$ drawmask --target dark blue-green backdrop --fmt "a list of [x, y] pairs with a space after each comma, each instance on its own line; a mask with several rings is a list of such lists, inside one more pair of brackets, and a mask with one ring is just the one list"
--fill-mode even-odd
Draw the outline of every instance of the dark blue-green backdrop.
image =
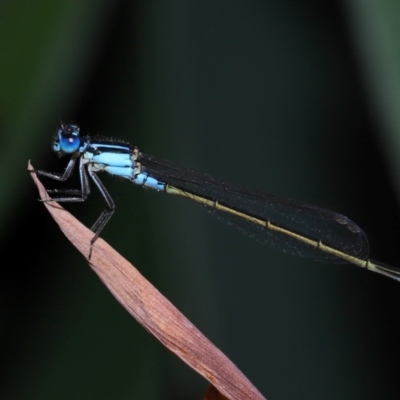
[[[60, 120], [79, 123], [84, 133], [114, 136], [137, 145], [142, 151], [204, 171], [223, 179], [332, 209], [348, 216], [364, 228], [370, 239], [372, 258], [400, 266], [398, 187], [400, 76], [399, 39], [400, 6], [387, 1], [376, 2], [300, 0], [268, 1], [77, 1], [21, 1], [0, 3], [0, 399], [201, 399], [208, 383], [162, 347], [120, 306], [62, 234], [41, 205], [26, 168], [28, 158], [38, 168], [61, 172], [67, 162], [51, 153], [50, 140]], [[116, 214], [101, 236], [117, 249], [238, 365], [268, 399], [398, 399], [400, 395], [399, 340], [400, 284], [351, 265], [328, 264], [290, 256], [260, 244], [221, 223], [198, 206], [184, 200], [144, 190], [112, 177], [102, 176], [117, 205]], [[67, 207], [89, 226], [105, 205], [95, 189], [86, 203]]]

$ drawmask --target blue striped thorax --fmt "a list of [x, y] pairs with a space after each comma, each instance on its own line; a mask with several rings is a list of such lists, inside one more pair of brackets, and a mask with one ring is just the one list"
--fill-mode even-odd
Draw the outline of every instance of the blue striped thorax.
[[78, 126], [74, 124], [61, 124], [61, 127], [58, 129], [52, 144], [53, 151], [57, 152], [59, 156], [70, 154], [77, 158], [81, 157], [81, 164], [87, 164], [91, 171], [96, 172], [104, 171], [117, 176], [131, 180], [133, 183], [157, 190], [165, 190], [165, 184], [147, 174], [137, 160], [140, 154], [138, 149], [132, 146], [128, 143], [97, 137], [92, 138], [88, 136], [80, 137], [80, 130]]
[[133, 148], [130, 144], [121, 142], [95, 140], [95, 137], [88, 145], [82, 156], [88, 162], [92, 163], [91, 168], [94, 172], [102, 171], [131, 180], [133, 183], [157, 190], [165, 190], [165, 184], [150, 176], [144, 171], [141, 165], [137, 160], [140, 153], [137, 147]]

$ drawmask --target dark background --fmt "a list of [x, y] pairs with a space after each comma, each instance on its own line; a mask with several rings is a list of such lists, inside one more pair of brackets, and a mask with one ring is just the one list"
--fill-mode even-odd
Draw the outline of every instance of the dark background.
[[[147, 153], [183, 164], [231, 181], [341, 212], [357, 222], [369, 235], [372, 258], [400, 267], [398, 190], [399, 186], [399, 67], [398, 48], [400, 7], [387, 4], [312, 0], [294, 1], [105, 1], [90, 2], [41, 0], [0, 3], [0, 260], [0, 399], [201, 399], [208, 383], [165, 349], [131, 318], [109, 293], [37, 201], [38, 195], [26, 170], [28, 158], [36, 168], [62, 172], [68, 160], [56, 158], [49, 146], [60, 119], [80, 124], [82, 133], [102, 134], [129, 141]], [[118, 208], [102, 236], [128, 259], [197, 326], [227, 354], [268, 399], [398, 399], [400, 395], [400, 324], [400, 283], [350, 265], [328, 264], [291, 256], [263, 246], [209, 216], [202, 208], [178, 198], [144, 190], [110, 176], [101, 176]], [[105, 206], [95, 189], [86, 203], [67, 207], [89, 226]]]

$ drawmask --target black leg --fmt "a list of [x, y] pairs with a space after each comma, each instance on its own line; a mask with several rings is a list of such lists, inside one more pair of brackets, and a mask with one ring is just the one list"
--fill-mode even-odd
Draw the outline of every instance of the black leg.
[[110, 195], [101, 181], [95, 172], [91, 170], [91, 165], [89, 165], [87, 170], [90, 176], [98, 188], [104, 199], [106, 203], [106, 209], [104, 210], [91, 228], [95, 235], [91, 240], [90, 251], [89, 250], [88, 260], [90, 260], [92, 252], [93, 245], [99, 236], [101, 232], [108, 222], [112, 216], [115, 210], [115, 205]]
[[[91, 258], [93, 245], [108, 222], [113, 214], [115, 209], [115, 205], [111, 197], [94, 170], [92, 170], [92, 165], [89, 161], [85, 163], [83, 158], [80, 157], [79, 170], [81, 186], [81, 190], [69, 189], [58, 189], [48, 190], [48, 193], [57, 194], [63, 194], [66, 196], [58, 197], [54, 197], [51, 199], [60, 202], [84, 202], [90, 193], [89, 175], [98, 188], [106, 203], [106, 208], [95, 222], [91, 228], [94, 233], [92, 240], [91, 238], [88, 260]], [[68, 164], [63, 174], [51, 173], [44, 171], [38, 170], [36, 174], [59, 181], [67, 181], [72, 175], [78, 158], [72, 158]]]
[[78, 158], [74, 157], [76, 158], [71, 158], [63, 174], [57, 173], [51, 173], [46, 171], [40, 170], [33, 171], [35, 172], [39, 175], [43, 176], [59, 181], [65, 181], [69, 179], [72, 175], [74, 171], [75, 166], [78, 159]]
[[[88, 177], [85, 166], [87, 165], [82, 162], [83, 158], [80, 159], [79, 170], [80, 176], [81, 190], [71, 189], [54, 189], [46, 191], [51, 194], [64, 194], [68, 196], [64, 196], [52, 197], [52, 200], [59, 202], [84, 202], [87, 198], [90, 193], [90, 187]], [[61, 174], [51, 173], [44, 171], [36, 171], [39, 175], [43, 176], [59, 181], [65, 181], [71, 177], [73, 173], [77, 158], [75, 158], [70, 160], [65, 171], [61, 176]]]

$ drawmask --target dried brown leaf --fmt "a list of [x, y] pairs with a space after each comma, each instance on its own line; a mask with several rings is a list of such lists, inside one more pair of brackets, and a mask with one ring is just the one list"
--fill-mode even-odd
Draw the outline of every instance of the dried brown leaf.
[[213, 385], [209, 385], [204, 397], [204, 400], [226, 400], [227, 398], [220, 393]]
[[[95, 243], [90, 261], [86, 261], [116, 298], [138, 322], [170, 350], [201, 375], [207, 379], [216, 389], [228, 399], [265, 399], [260, 393], [232, 362], [216, 347], [180, 312], [150, 283], [134, 267], [103, 240], [99, 238]], [[43, 203], [68, 239], [83, 255], [87, 259], [93, 232], [83, 225], [55, 201], [47, 201]], [[50, 200], [47, 191], [32, 171], [32, 178], [38, 188], [41, 200]], [[29, 162], [27, 170], [34, 170]], [[216, 394], [210, 391], [210, 395]]]

